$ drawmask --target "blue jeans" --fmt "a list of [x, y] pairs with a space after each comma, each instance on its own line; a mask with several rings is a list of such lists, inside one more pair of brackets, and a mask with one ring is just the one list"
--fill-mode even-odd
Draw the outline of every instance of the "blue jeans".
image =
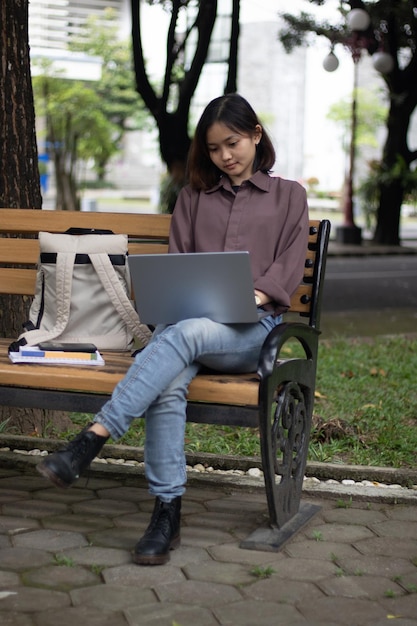
[[145, 463], [146, 475], [151, 493], [166, 502], [184, 493], [186, 480], [184, 445], [184, 434], [186, 419], [186, 398], [189, 384], [202, 366], [225, 372], [235, 373], [256, 371], [261, 347], [270, 329], [281, 322], [281, 317], [268, 316], [257, 323], [229, 325], [221, 324], [206, 318], [188, 319], [169, 326], [158, 326], [146, 348], [137, 354], [125, 377], [115, 388], [111, 398], [102, 408], [93, 420], [104, 426], [115, 440], [121, 437], [128, 429], [133, 419], [146, 415]]

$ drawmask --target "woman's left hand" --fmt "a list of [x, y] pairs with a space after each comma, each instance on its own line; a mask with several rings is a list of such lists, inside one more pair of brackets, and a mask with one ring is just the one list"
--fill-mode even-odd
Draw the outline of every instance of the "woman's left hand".
[[261, 291], [255, 289], [254, 291], [255, 297], [255, 301], [257, 306], [261, 306], [269, 302], [270, 301], [270, 297], [268, 295]]

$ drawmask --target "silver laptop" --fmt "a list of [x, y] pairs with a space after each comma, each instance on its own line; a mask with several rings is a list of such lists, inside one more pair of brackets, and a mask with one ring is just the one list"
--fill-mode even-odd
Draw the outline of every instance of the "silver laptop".
[[154, 325], [174, 323], [181, 320], [196, 317], [206, 317], [222, 323], [247, 323], [256, 322], [258, 318], [248, 252], [214, 252], [210, 253], [184, 253], [132, 255], [128, 257], [137, 310], [142, 323]]

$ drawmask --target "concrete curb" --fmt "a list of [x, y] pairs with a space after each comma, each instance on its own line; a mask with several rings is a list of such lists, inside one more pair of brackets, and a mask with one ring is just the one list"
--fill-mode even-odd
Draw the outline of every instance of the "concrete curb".
[[[347, 479], [357, 481], [367, 480], [381, 483], [396, 484], [407, 487], [417, 484], [417, 470], [408, 468], [397, 468], [370, 466], [363, 466], [312, 462], [308, 462], [306, 470], [306, 476], [315, 477], [321, 480], [335, 480], [339, 481]], [[228, 455], [224, 456], [206, 453], [186, 453], [187, 463], [192, 466], [197, 464], [225, 471], [233, 469], [247, 471], [251, 468], [261, 469], [262, 465], [260, 457], [252, 457]], [[36, 449], [52, 452], [62, 446], [62, 440], [51, 439], [14, 435], [0, 434], [0, 448], [8, 447], [12, 450], [17, 449], [28, 451]], [[144, 461], [143, 449], [131, 446], [112, 444], [106, 444], [103, 450], [102, 457], [136, 461], [140, 463]]]
[[[354, 485], [346, 485], [330, 483], [325, 483], [307, 478], [303, 486], [303, 496], [348, 502], [352, 500], [358, 501], [375, 502], [390, 504], [404, 504], [417, 506], [417, 490], [409, 489], [397, 485], [386, 487]], [[262, 478], [257, 477], [221, 474], [202, 473], [197, 471], [187, 472], [187, 485], [192, 486], [204, 487], [229, 492], [237, 491], [264, 492], [264, 483]], [[114, 464], [105, 464], [93, 462], [85, 477], [86, 483], [93, 478], [103, 478], [121, 480], [131, 479], [133, 482], [139, 478], [145, 480], [144, 467]], [[24, 455], [14, 452], [0, 452], [0, 466], [5, 469], [34, 473], [35, 467], [39, 460], [39, 456], [30, 455]]]
[[392, 255], [410, 255], [417, 254], [417, 247], [413, 245], [391, 246], [378, 245], [368, 241], [364, 241], [362, 245], [341, 244], [333, 240], [329, 241], [328, 256], [369, 256]]
[[[408, 504], [417, 505], [417, 471], [409, 469], [386, 468], [340, 465], [321, 463], [309, 463], [307, 469], [302, 494], [329, 499], [356, 500], [394, 504]], [[0, 435], [0, 467], [33, 472], [39, 460], [40, 450], [53, 451], [62, 445], [62, 441], [35, 438], [31, 437]], [[144, 477], [143, 465], [127, 465], [122, 462], [127, 459], [143, 464], [143, 450], [134, 447], [115, 445], [106, 445], [102, 455], [105, 459], [115, 459], [112, 463], [94, 462], [88, 473], [88, 477], [102, 477], [120, 479]], [[191, 470], [187, 474], [189, 484], [229, 490], [264, 490], [263, 477]], [[199, 464], [226, 472], [235, 470], [246, 471], [250, 468], [261, 468], [260, 458], [244, 457], [219, 457], [215, 455], [187, 455], [187, 462], [192, 466]], [[372, 486], [360, 484], [360, 481], [374, 482]], [[352, 484], [342, 484], [335, 481], [352, 481]]]

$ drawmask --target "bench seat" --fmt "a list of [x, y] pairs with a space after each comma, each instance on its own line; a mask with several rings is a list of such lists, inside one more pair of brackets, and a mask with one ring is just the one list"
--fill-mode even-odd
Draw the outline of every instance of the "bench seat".
[[[124, 352], [101, 352], [105, 361], [105, 366], [92, 367], [53, 365], [13, 364], [8, 357], [7, 350], [10, 340], [0, 339], [0, 378], [2, 386], [10, 386], [20, 390], [27, 388], [47, 390], [63, 390], [73, 392], [83, 392], [92, 395], [91, 404], [94, 405], [94, 395], [106, 396], [111, 394], [115, 386], [125, 375], [133, 359]], [[198, 375], [191, 383], [188, 397], [190, 401], [196, 401], [206, 403], [258, 406], [259, 377], [255, 374], [242, 374], [230, 375], [211, 373]]]

